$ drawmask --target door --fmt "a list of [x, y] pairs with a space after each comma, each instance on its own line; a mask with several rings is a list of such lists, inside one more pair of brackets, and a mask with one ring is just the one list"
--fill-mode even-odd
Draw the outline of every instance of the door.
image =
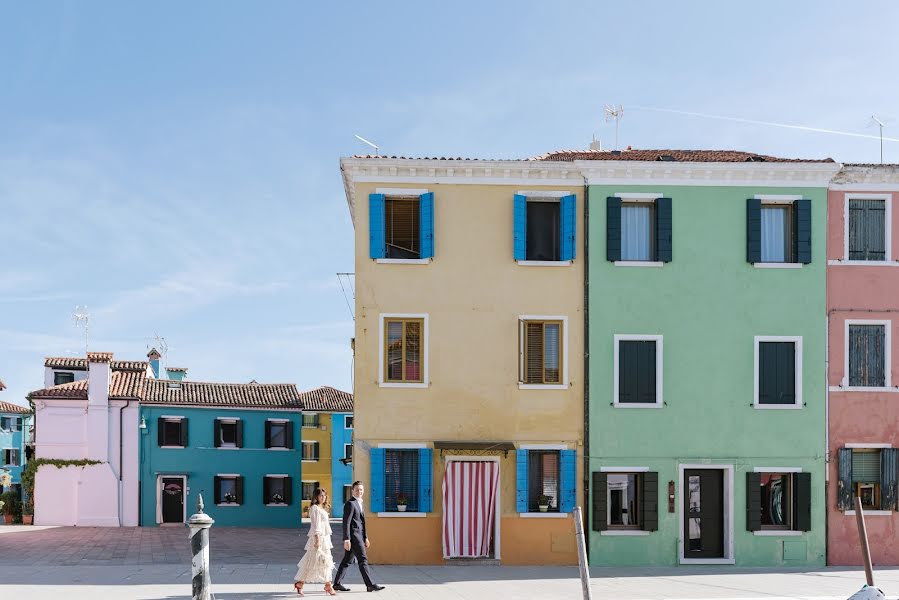
[[184, 523], [184, 500], [183, 496], [184, 480], [181, 478], [162, 478], [162, 523]]
[[719, 469], [690, 469], [684, 471], [684, 504], [683, 508], [684, 530], [684, 559], [724, 558], [724, 471]]
[[443, 482], [443, 558], [490, 558], [496, 556], [496, 517], [498, 506], [499, 484], [499, 463], [494, 461], [475, 461], [447, 460]]

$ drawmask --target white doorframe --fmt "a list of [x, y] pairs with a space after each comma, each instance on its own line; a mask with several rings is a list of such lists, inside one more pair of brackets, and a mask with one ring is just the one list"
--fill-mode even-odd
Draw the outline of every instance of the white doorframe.
[[[494, 560], [501, 560], [501, 542], [500, 528], [502, 511], [501, 506], [502, 472], [501, 468], [500, 457], [496, 456], [486, 456], [482, 457], [474, 456], [444, 455], [445, 467], [452, 461], [461, 462], [493, 462], [497, 463], [498, 475], [497, 496], [496, 500], [495, 511], [494, 542]], [[445, 513], [446, 508], [443, 504], [443, 510]], [[443, 480], [441, 483], [441, 492], [442, 490]], [[446, 469], [444, 468], [444, 479]]]
[[163, 524], [162, 487], [163, 479], [182, 479], [182, 524], [187, 522], [186, 512], [187, 500], [187, 475], [157, 475], [157, 481], [156, 492], [157, 500], [157, 524]]
[[[710, 464], [678, 464], [678, 471], [678, 532], [678, 556], [680, 564], [735, 564], [734, 551], [734, 465]], [[723, 493], [723, 529], [725, 558], [689, 559], [684, 557], [684, 470], [724, 470]]]

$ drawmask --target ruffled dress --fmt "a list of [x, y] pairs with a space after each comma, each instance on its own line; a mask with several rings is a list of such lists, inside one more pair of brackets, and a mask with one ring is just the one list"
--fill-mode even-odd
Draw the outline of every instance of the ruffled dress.
[[[309, 507], [310, 527], [304, 555], [297, 565], [298, 570], [293, 580], [311, 583], [323, 583], [332, 581], [335, 566], [332, 551], [333, 545], [331, 539], [332, 531], [330, 525], [328, 513], [318, 505], [313, 505]], [[320, 541], [319, 547], [315, 548], [316, 536]]]

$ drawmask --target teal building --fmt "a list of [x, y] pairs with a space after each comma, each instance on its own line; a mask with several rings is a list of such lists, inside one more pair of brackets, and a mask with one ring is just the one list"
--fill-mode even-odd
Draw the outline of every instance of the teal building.
[[[0, 474], [9, 473], [11, 483], [10, 488], [17, 491], [21, 490], [21, 474], [26, 462], [26, 446], [31, 428], [32, 416], [27, 408], [17, 405], [0, 401]], [[0, 381], [0, 391], [4, 386]]]

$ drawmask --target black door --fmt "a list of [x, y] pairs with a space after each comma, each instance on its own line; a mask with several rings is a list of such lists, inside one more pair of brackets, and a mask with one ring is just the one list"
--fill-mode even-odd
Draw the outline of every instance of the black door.
[[723, 471], [718, 469], [705, 469], [701, 470], [684, 470], [684, 559], [705, 558], [724, 558], [724, 548]]
[[182, 523], [184, 518], [183, 503], [183, 480], [180, 478], [163, 478], [162, 483], [162, 515], [164, 523]]

